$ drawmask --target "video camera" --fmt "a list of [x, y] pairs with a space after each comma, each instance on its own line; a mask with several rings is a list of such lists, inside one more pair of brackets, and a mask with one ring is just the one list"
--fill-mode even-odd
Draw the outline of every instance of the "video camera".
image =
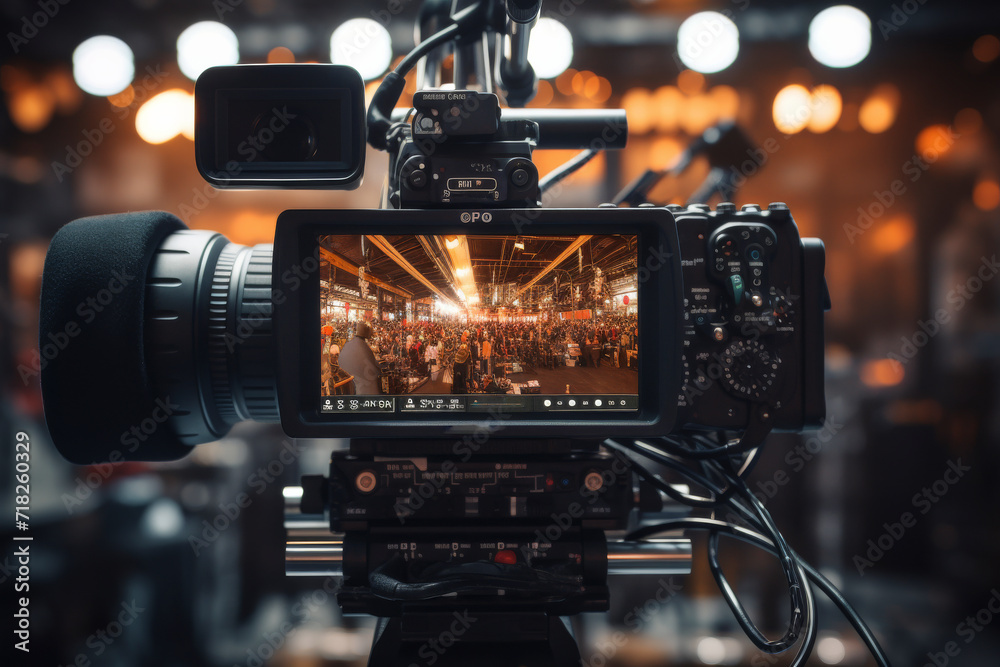
[[[196, 159], [203, 177], [217, 187], [355, 188], [364, 173], [365, 139], [389, 155], [389, 173], [379, 210], [289, 210], [278, 217], [273, 245], [239, 246], [214, 232], [189, 230], [168, 212], [133, 213], [76, 220], [52, 240], [44, 269], [40, 336], [43, 347], [77, 321], [77, 308], [115, 272], [137, 278], [41, 370], [46, 419], [58, 451], [73, 462], [177, 459], [243, 420], [278, 422], [291, 438], [351, 438], [349, 450], [333, 452], [329, 476], [308, 476], [287, 491], [287, 573], [344, 577], [338, 600], [346, 611], [379, 616], [370, 665], [408, 665], [463, 612], [477, 619], [440, 663], [576, 665], [580, 654], [560, 616], [608, 609], [608, 574], [687, 573], [691, 543], [685, 538], [646, 540], [658, 527], [734, 535], [780, 554], [790, 585], [794, 620], [776, 652], [816, 637], [811, 594], [800, 592], [809, 576], [742, 483], [767, 432], [819, 426], [825, 415], [823, 380], [824, 249], [820, 240], [800, 238], [788, 206], [688, 205], [543, 209], [541, 195], [599, 151], [624, 148], [628, 131], [623, 110], [508, 109], [531, 98], [537, 81], [525, 54], [540, 1], [456, 2], [430, 23], [438, 26], [382, 80], [365, 117], [363, 81], [353, 68], [331, 65], [256, 65], [210, 68], [196, 84]], [[446, 48], [454, 54], [454, 85], [417, 91], [409, 109], [394, 110], [410, 70], [439, 64]], [[651, 524], [681, 506], [718, 507], [730, 502], [748, 517], [746, 528], [698, 517]], [[541, 180], [531, 153], [549, 148], [580, 148], [581, 156]], [[126, 448], [120, 434], [147, 418], [159, 401], [171, 405], [166, 422]], [[710, 492], [697, 498], [660, 477], [668, 468]]]

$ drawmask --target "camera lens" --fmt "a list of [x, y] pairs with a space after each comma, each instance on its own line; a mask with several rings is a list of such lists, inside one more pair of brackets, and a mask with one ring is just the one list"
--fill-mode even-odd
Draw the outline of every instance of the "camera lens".
[[173, 460], [186, 456], [192, 446], [218, 439], [236, 422], [249, 419], [265, 422], [278, 422], [271, 319], [271, 245], [248, 247], [232, 243], [216, 232], [187, 229], [179, 219], [163, 211], [82, 218], [63, 227], [53, 240], [46, 258], [40, 314], [40, 339], [51, 347], [41, 377], [46, 419], [54, 444], [66, 459], [82, 464], [126, 460]]
[[298, 162], [313, 159], [316, 155], [318, 144], [318, 132], [316, 126], [302, 109], [292, 109], [283, 125], [279, 126], [277, 131], [270, 132], [274, 126], [272, 113], [262, 114], [254, 121], [252, 132], [254, 136], [273, 137], [271, 141], [264, 142], [260, 153], [263, 160], [271, 162]]
[[154, 254], [146, 283], [145, 331], [147, 360], [157, 395], [171, 395], [179, 404], [200, 406], [202, 410], [188, 410], [189, 414], [176, 414], [171, 418], [178, 438], [191, 445], [216, 439], [237, 422], [249, 419], [266, 422], [278, 422], [272, 351], [271, 244], [250, 247], [231, 243], [220, 234], [199, 230], [181, 230], [168, 236]]

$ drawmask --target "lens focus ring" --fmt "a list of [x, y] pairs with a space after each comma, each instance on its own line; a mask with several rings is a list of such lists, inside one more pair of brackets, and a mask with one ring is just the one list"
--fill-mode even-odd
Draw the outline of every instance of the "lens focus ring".
[[253, 249], [231, 243], [221, 254], [215, 268], [208, 303], [207, 360], [210, 376], [210, 394], [222, 417], [230, 423], [248, 419], [264, 422], [278, 422], [272, 335], [271, 271], [272, 249], [270, 245], [257, 245]]

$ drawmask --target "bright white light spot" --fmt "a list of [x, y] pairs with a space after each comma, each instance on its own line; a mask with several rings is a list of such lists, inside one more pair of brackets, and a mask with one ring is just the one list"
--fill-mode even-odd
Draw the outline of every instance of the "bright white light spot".
[[236, 65], [239, 60], [239, 48], [237, 36], [227, 25], [213, 21], [203, 21], [190, 26], [182, 32], [177, 41], [177, 58], [180, 69], [189, 79], [196, 80], [203, 71], [214, 66]]
[[347, 21], [339, 26], [333, 33], [330, 40], [331, 63], [351, 66], [358, 70], [364, 80], [372, 80], [383, 74], [390, 66], [393, 54], [390, 35], [383, 25], [371, 19], [365, 18], [355, 18]]
[[785, 87], [776, 95], [773, 105], [773, 118], [776, 128], [786, 134], [794, 134], [805, 128], [810, 122], [812, 111], [812, 96], [809, 90], [799, 84], [793, 84]]
[[182, 89], [171, 89], [155, 96], [140, 107], [136, 115], [136, 129], [141, 138], [150, 144], [159, 144], [170, 140], [179, 134], [193, 135], [194, 107], [194, 97]]
[[151, 536], [161, 538], [169, 538], [179, 533], [184, 524], [184, 517], [177, 503], [170, 499], [160, 498], [152, 503], [143, 514], [141, 524], [145, 533]]
[[704, 637], [698, 642], [696, 651], [699, 660], [706, 664], [714, 665], [722, 663], [726, 656], [726, 650], [722, 641], [715, 637]]
[[860, 62], [868, 55], [871, 45], [871, 21], [863, 11], [847, 5], [839, 5], [824, 10], [815, 16], [809, 27], [809, 49], [815, 59], [822, 64], [834, 68], [850, 67]]
[[689, 68], [700, 73], [715, 73], [727, 68], [735, 61], [739, 51], [739, 32], [732, 20], [718, 12], [701, 12], [691, 16], [682, 23], [678, 32], [677, 45], [679, 58]]
[[118, 38], [103, 35], [90, 38], [81, 43], [74, 51], [72, 58], [74, 79], [79, 87], [86, 92], [98, 96], [107, 96], [116, 94], [128, 87], [134, 76], [134, 54], [127, 44]]
[[557, 77], [567, 69], [572, 61], [574, 53], [572, 35], [565, 25], [554, 19], [546, 17], [538, 20], [530, 35], [528, 59], [536, 74], [541, 79], [549, 79]]
[[821, 661], [825, 664], [834, 665], [841, 664], [846, 656], [846, 650], [844, 644], [839, 638], [833, 637], [826, 637], [818, 641], [817, 648], [817, 653]]

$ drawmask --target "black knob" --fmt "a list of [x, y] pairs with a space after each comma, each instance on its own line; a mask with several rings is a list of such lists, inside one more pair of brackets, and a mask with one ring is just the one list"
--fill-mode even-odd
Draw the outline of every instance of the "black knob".
[[427, 183], [427, 176], [426, 172], [420, 170], [416, 170], [411, 172], [408, 178], [408, 183], [412, 188], [417, 189], [424, 187]]
[[530, 176], [524, 168], [516, 168], [511, 174], [511, 182], [517, 187], [522, 187], [527, 184], [530, 179]]
[[730, 344], [722, 354], [724, 387], [737, 396], [753, 401], [765, 400], [776, 382], [778, 375], [777, 371], [781, 360], [757, 340], [737, 340]]

